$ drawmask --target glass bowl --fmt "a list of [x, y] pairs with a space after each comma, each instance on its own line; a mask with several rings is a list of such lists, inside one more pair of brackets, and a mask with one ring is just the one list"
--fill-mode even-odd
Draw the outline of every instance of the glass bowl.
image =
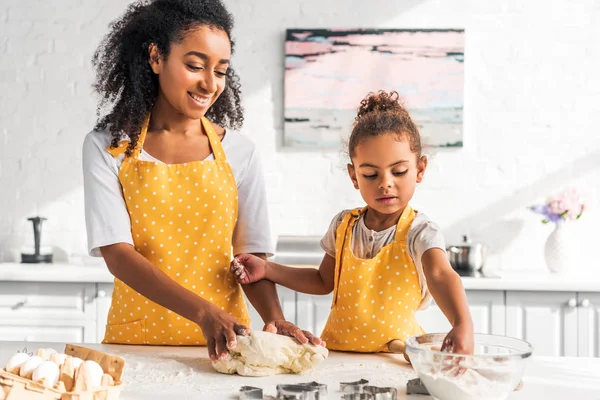
[[505, 400], [514, 390], [520, 382], [528, 359], [532, 355], [533, 348], [528, 342], [515, 338], [486, 334], [474, 334], [474, 351], [472, 355], [457, 354], [439, 351], [446, 334], [436, 333], [422, 335], [409, 338], [406, 342], [406, 352], [414, 368], [422, 382], [434, 399], [439, 400]]

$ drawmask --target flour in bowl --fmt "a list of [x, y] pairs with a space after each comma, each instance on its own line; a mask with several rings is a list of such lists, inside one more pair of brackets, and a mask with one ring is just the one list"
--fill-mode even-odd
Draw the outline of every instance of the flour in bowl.
[[513, 378], [514, 374], [508, 369], [466, 369], [456, 367], [444, 370], [429, 368], [425, 368], [420, 371], [419, 376], [421, 380], [433, 398], [440, 400], [505, 400], [512, 391], [515, 385]]

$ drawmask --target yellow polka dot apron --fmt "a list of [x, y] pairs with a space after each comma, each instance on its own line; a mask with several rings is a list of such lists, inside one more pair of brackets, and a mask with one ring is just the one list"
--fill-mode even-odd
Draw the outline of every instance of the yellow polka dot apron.
[[419, 280], [415, 266], [408, 252], [406, 240], [407, 234], [415, 215], [414, 209], [407, 205], [398, 221], [394, 241], [383, 247], [373, 259], [362, 259], [355, 256], [352, 251], [352, 236], [353, 228], [359, 217], [366, 209], [357, 209], [347, 213], [337, 230], [336, 243], [336, 261], [333, 300], [327, 323], [321, 336], [330, 350], [364, 352], [379, 352], [388, 351], [387, 342], [396, 339], [404, 341], [411, 336], [422, 334], [423, 330], [418, 323], [415, 316], [422, 298]]
[[[220, 141], [210, 122], [204, 117], [201, 122], [208, 137], [214, 159], [177, 164], [167, 164], [139, 159], [148, 128], [149, 116], [143, 125], [137, 146], [131, 156], [125, 158], [118, 173], [130, 219], [135, 249], [157, 267], [182, 286], [214, 304], [220, 309], [231, 314], [241, 323], [249, 326], [249, 318], [242, 291], [232, 274], [227, 273], [232, 254], [232, 236], [237, 219], [238, 203], [236, 182], [231, 168], [227, 161]], [[151, 301], [138, 293], [116, 278], [103, 343], [141, 344], [152, 345], [205, 345], [206, 341], [198, 325]], [[118, 149], [106, 149], [114, 156], [124, 153], [128, 143], [120, 142]]]

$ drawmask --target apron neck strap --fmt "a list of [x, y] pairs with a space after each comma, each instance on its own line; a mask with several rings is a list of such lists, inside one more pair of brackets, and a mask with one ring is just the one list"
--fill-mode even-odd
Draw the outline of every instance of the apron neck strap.
[[201, 118], [202, 125], [206, 134], [208, 137], [209, 141], [215, 160], [225, 160], [225, 154], [219, 137], [215, 131], [211, 122], [205, 117]]
[[[201, 120], [202, 126], [209, 140], [210, 145], [212, 152], [214, 155], [215, 160], [225, 160], [225, 154], [221, 142], [210, 121], [206, 117], [202, 117]], [[140, 134], [135, 149], [133, 156], [137, 159], [141, 153], [146, 137], [150, 119], [150, 112], [145, 119], [142, 125]]]
[[133, 157], [137, 159], [141, 153], [145, 140], [149, 124], [150, 118], [150, 113], [148, 113], [141, 127], [140, 135], [139, 135], [138, 139], [134, 152]]

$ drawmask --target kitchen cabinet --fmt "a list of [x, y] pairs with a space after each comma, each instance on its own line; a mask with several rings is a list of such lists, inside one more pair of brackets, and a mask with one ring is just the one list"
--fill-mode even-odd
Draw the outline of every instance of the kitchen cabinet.
[[[476, 332], [515, 336], [533, 343], [535, 356], [567, 356], [600, 357], [600, 290], [558, 290], [480, 289], [467, 288], [467, 294]], [[110, 307], [113, 284], [109, 282], [62, 282], [0, 281], [0, 341], [59, 341], [97, 343], [102, 340]], [[302, 328], [319, 335], [324, 327], [330, 310], [332, 295], [314, 296], [296, 293], [286, 288], [277, 287], [285, 318]], [[426, 332], [448, 332], [450, 325], [438, 306], [434, 302], [428, 309], [417, 313], [417, 318]], [[260, 330], [264, 327], [262, 320], [254, 308], [249, 305], [253, 329]]]
[[580, 292], [577, 297], [578, 303], [577, 311], [578, 319], [578, 355], [582, 357], [600, 357], [600, 293], [586, 292]]
[[297, 314], [296, 325], [303, 329], [307, 330], [316, 335], [321, 335], [327, 321], [332, 303], [333, 295], [331, 292], [330, 294], [318, 296], [314, 295], [298, 294], [297, 301]]
[[540, 292], [508, 291], [506, 297], [506, 335], [528, 340], [534, 347], [534, 354], [541, 356], [578, 356], [578, 294], [574, 292]]
[[103, 283], [97, 284], [97, 289], [95, 298], [96, 302], [96, 308], [98, 317], [97, 322], [97, 331], [96, 335], [98, 344], [104, 339], [107, 320], [111, 304], [113, 288], [113, 284]]
[[61, 341], [68, 340], [74, 343], [78, 343], [91, 341], [93, 343], [97, 341], [97, 312], [95, 304], [96, 284], [88, 283], [0, 282], [0, 340], [37, 341]]
[[95, 320], [83, 320], [55, 319], [51, 320], [43, 319], [29, 319], [25, 320], [3, 320], [0, 323], [0, 341], [12, 341], [35, 342], [43, 341], [50, 342], [85, 343], [97, 343], [97, 337], [96, 331], [97, 325]]
[[[505, 291], [477, 290], [466, 290], [470, 310], [474, 325], [475, 332], [501, 335], [505, 334]], [[417, 319], [425, 331], [433, 333], [438, 332], [445, 333], [451, 329], [451, 325], [441, 310], [433, 300], [427, 309], [417, 312]]]
[[[296, 321], [296, 293], [284, 287], [277, 286], [277, 290], [283, 313], [287, 321]], [[264, 326], [264, 322], [258, 313], [246, 298], [246, 302], [251, 320], [251, 328], [254, 330], [262, 330]]]

